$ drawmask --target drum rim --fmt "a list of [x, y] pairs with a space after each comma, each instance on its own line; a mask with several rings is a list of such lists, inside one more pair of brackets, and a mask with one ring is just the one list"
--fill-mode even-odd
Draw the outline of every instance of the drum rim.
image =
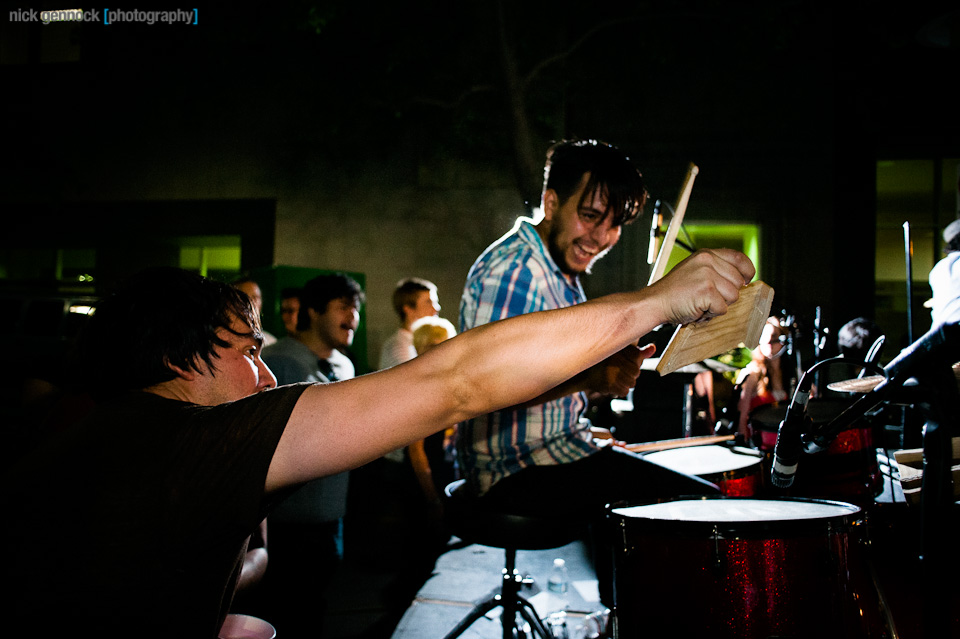
[[[719, 495], [694, 495], [676, 497], [645, 502], [618, 502], [607, 505], [607, 517], [625, 533], [668, 533], [672, 536], [701, 538], [705, 536], [717, 535], [728, 539], [751, 538], [771, 538], [771, 533], [775, 533], [776, 538], [782, 538], [821, 535], [825, 532], [840, 532], [865, 521], [864, 509], [852, 503], [828, 499], [796, 497], [778, 497], [766, 498]], [[629, 516], [616, 513], [617, 509], [684, 501], [702, 501], [718, 500], [809, 503], [842, 507], [846, 512], [798, 519], [794, 518], [730, 521], [660, 519], [638, 516]]]

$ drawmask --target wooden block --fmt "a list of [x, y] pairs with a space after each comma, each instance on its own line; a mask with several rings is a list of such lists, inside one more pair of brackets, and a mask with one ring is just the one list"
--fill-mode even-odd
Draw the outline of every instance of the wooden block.
[[904, 465], [899, 467], [900, 473], [900, 480], [903, 490], [916, 488], [919, 489], [922, 484], [922, 471], [913, 467]]
[[[899, 471], [901, 488], [908, 503], [915, 504], [920, 502], [924, 467], [923, 452], [922, 448], [895, 451], [894, 455]], [[960, 437], [952, 437], [953, 462], [951, 469], [954, 497], [960, 497], [960, 464], [957, 463], [960, 458]]]
[[894, 456], [896, 460], [901, 466], [906, 465], [915, 465], [922, 468], [923, 456], [923, 448], [917, 448], [915, 449], [906, 449], [895, 451]]
[[721, 354], [743, 344], [748, 349], [756, 348], [773, 301], [774, 290], [762, 281], [755, 281], [741, 290], [739, 299], [729, 307], [727, 313], [701, 323], [694, 323], [678, 327], [664, 351], [656, 369], [662, 375], [666, 375], [683, 367]]
[[[909, 465], [922, 468], [923, 460], [923, 448], [916, 448], [912, 449], [904, 449], [895, 451], [894, 456], [899, 465]], [[952, 456], [951, 457], [953, 461], [960, 461], [960, 437], [953, 437], [951, 440]]]

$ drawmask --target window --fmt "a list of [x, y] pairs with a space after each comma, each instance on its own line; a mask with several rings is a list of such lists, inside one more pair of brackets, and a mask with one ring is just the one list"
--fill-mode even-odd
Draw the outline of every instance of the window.
[[[912, 333], [914, 340], [930, 328], [930, 315], [923, 305], [932, 295], [927, 280], [930, 270], [942, 255], [942, 229], [958, 216], [958, 178], [960, 174], [960, 159], [907, 159], [879, 161], [876, 168], [877, 195], [876, 261], [875, 266], [876, 321], [898, 347], [906, 343], [908, 310], [912, 315]], [[912, 245], [911, 264], [911, 287], [912, 304], [907, 304], [907, 273], [908, 239]]]

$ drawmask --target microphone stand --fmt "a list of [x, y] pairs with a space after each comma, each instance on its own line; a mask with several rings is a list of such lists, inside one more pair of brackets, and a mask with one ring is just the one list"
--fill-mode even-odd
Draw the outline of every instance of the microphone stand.
[[819, 428], [817, 433], [805, 435], [805, 444], [815, 452], [828, 446], [837, 435], [887, 399], [892, 392], [900, 389], [908, 379], [915, 377], [919, 378], [934, 368], [945, 368], [953, 380], [952, 364], [960, 360], [960, 324], [940, 324], [932, 329], [922, 337], [905, 349], [883, 369], [885, 380], [879, 384], [869, 393], [865, 393], [827, 424]]
[[922, 603], [923, 632], [925, 637], [949, 637], [951, 624], [949, 584], [954, 582], [949, 570], [957, 562], [951, 543], [956, 530], [952, 474], [952, 436], [957, 434], [958, 421], [956, 411], [960, 401], [956, 379], [950, 367], [938, 366], [917, 374], [920, 383], [928, 385], [932, 396], [931, 401], [923, 406], [926, 419], [923, 439], [924, 461], [921, 496], [921, 570], [924, 592]]
[[906, 278], [907, 314], [907, 334], [909, 342], [913, 343], [913, 327], [912, 308], [913, 304], [912, 295], [912, 265], [913, 247], [909, 221], [903, 222], [905, 258]]
[[956, 561], [950, 542], [955, 531], [952, 471], [952, 437], [960, 435], [960, 394], [952, 365], [960, 360], [960, 323], [937, 325], [902, 352], [883, 369], [886, 380], [862, 396], [816, 433], [804, 434], [803, 441], [808, 453], [825, 448], [841, 432], [885, 400], [892, 392], [901, 388], [908, 379], [915, 378], [923, 392], [919, 407], [926, 417], [923, 439], [924, 466], [922, 482], [920, 524], [921, 573], [923, 585], [922, 612], [924, 636], [932, 638], [949, 636], [951, 623], [949, 590], [952, 580], [949, 571]]

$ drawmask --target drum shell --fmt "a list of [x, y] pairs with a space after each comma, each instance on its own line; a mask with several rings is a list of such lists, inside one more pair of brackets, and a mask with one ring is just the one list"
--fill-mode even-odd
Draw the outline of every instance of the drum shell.
[[[800, 459], [793, 485], [788, 494], [794, 496], [851, 501], [860, 505], [868, 505], [883, 490], [883, 478], [880, 472], [872, 429], [869, 425], [859, 422], [840, 432], [826, 450], [816, 454], [804, 454]], [[759, 407], [751, 414], [750, 421], [765, 459], [763, 477], [769, 477], [779, 425], [786, 412], [786, 404]], [[826, 398], [815, 398], [810, 400], [806, 413], [814, 425], [826, 425], [850, 404], [849, 400]]]
[[723, 446], [713, 445], [703, 445], [647, 453], [644, 458], [677, 471], [696, 476], [717, 485], [723, 495], [727, 496], [750, 497], [760, 495], [764, 484], [763, 461], [762, 456], [749, 453], [738, 454]]
[[773, 521], [674, 521], [618, 516], [614, 507], [610, 514], [622, 544], [615, 550], [615, 637], [664, 636], [693, 636], [759, 639], [771, 636], [849, 638], [877, 636], [860, 612], [865, 595], [874, 594], [862, 575], [859, 538], [862, 522], [855, 507], [835, 502], [796, 499], [792, 500], [761, 500], [767, 505], [780, 501], [837, 504], [839, 514], [829, 518]]

